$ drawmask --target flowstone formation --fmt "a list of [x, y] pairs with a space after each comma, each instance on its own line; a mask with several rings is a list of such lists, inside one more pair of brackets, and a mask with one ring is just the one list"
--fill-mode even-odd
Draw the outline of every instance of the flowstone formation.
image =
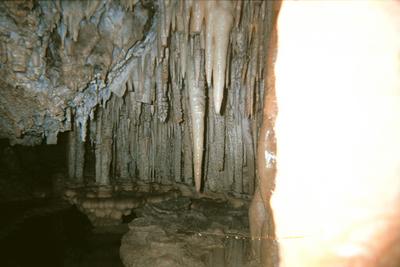
[[227, 196], [223, 194], [210, 193], [206, 194], [199, 194], [191, 187], [184, 184], [164, 185], [156, 183], [143, 183], [139, 182], [134, 184], [130, 183], [126, 184], [121, 184], [113, 186], [71, 187], [65, 190], [64, 194], [64, 198], [76, 206], [82, 212], [87, 215], [89, 219], [94, 226], [113, 226], [121, 224], [124, 217], [128, 217], [133, 215], [135, 210], [149, 204], [151, 205], [173, 200], [181, 197], [195, 199], [207, 199], [211, 201], [224, 202], [234, 208], [242, 208], [248, 205], [250, 199], [241, 199]]

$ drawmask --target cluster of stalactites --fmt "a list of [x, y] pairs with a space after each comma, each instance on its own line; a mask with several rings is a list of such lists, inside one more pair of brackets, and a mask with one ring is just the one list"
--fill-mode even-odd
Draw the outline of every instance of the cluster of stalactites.
[[[216, 114], [220, 113], [224, 92], [229, 34], [231, 30], [233, 21], [233, 12], [234, 2], [228, 1], [160, 1], [160, 19], [158, 37], [158, 43], [159, 49], [167, 49], [170, 32], [176, 32], [179, 36], [179, 45], [178, 49], [180, 56], [180, 61], [176, 62], [179, 67], [174, 69], [180, 70], [180, 75], [175, 73], [174, 77], [179, 77], [184, 80], [188, 90], [192, 135], [194, 176], [195, 186], [197, 191], [201, 190], [203, 152], [204, 150], [204, 137], [206, 105], [206, 92], [204, 79], [209, 87], [213, 86], [213, 99]], [[213, 78], [213, 83], [211, 86], [211, 78]]]
[[[269, 27], [267, 20], [267, 12], [271, 12], [265, 1], [217, 0], [202, 1], [184, 0], [161, 0], [159, 4], [160, 8], [160, 17], [158, 33], [158, 43], [159, 55], [163, 56], [162, 49], [169, 46], [168, 40], [170, 35], [175, 33], [180, 35], [178, 48], [180, 57], [178, 62], [181, 76], [183, 80], [187, 72], [188, 43], [189, 35], [199, 34], [201, 47], [205, 51], [204, 56], [205, 71], [207, 86], [213, 89], [213, 98], [215, 112], [220, 115], [224, 96], [224, 90], [229, 84], [229, 77], [227, 77], [230, 57], [232, 53], [232, 42], [239, 42], [242, 50], [248, 58], [242, 77], [248, 91], [254, 92], [255, 81], [260, 79], [263, 72], [265, 47], [263, 43], [263, 31]], [[246, 107], [247, 115], [252, 116], [253, 100], [252, 95]], [[237, 34], [239, 29], [246, 31]]]
[[[140, 56], [135, 56], [128, 60], [127, 75], [115, 78], [117, 86], [110, 86], [110, 90], [120, 97], [129, 96], [130, 101], [134, 101], [139, 105], [146, 105], [150, 107], [151, 114], [156, 116], [161, 123], [171, 120], [176, 123], [181, 123], [185, 117], [182, 113], [186, 109], [182, 106], [187, 105], [189, 114], [187, 118], [191, 126], [193, 161], [193, 170], [196, 189], [200, 190], [201, 186], [206, 116], [210, 114], [206, 112], [206, 106], [212, 106], [217, 117], [224, 113], [227, 107], [223, 106], [230, 85], [237, 81], [245, 97], [243, 112], [246, 117], [250, 118], [254, 115], [256, 103], [262, 98], [257, 91], [262, 79], [266, 49], [265, 45], [269, 30], [268, 14], [270, 8], [267, 1], [247, 1], [215, 0], [203, 1], [181, 0], [159, 0], [157, 4], [156, 20], [156, 39], [145, 48]], [[236, 75], [230, 70], [233, 58], [242, 63], [239, 70], [240, 74]], [[130, 8], [131, 1], [124, 1], [126, 8]], [[140, 107], [136, 115], [141, 116]], [[207, 103], [209, 98], [213, 103]]]
[[[150, 56], [146, 55], [142, 61], [142, 66], [137, 68], [138, 71], [134, 71], [133, 80], [156, 77], [156, 95], [158, 116], [161, 121], [166, 121], [168, 110], [168, 84], [169, 71], [179, 72], [170, 75], [175, 79], [180, 77], [187, 86], [191, 116], [194, 174], [196, 188], [199, 192], [201, 185], [203, 152], [204, 148], [204, 137], [206, 101], [206, 85], [212, 89], [212, 99], [215, 113], [220, 115], [224, 96], [224, 89], [229, 82], [228, 71], [229, 58], [231, 53], [232, 41], [236, 41], [241, 49], [240, 53], [246, 54], [249, 59], [244, 69], [242, 77], [247, 89], [247, 98], [245, 110], [247, 116], [251, 116], [254, 108], [254, 93], [255, 81], [259, 79], [262, 72], [262, 62], [259, 58], [260, 37], [258, 31], [265, 15], [256, 9], [257, 5], [238, 1], [194, 1], [172, 0], [168, 1], [160, 0], [159, 5], [159, 15], [157, 46], [157, 57], [159, 61], [155, 60], [154, 48]], [[246, 25], [250, 34], [245, 37], [243, 32], [232, 36], [238, 40], [232, 40], [231, 35], [234, 27], [238, 29], [240, 25], [243, 11]], [[142, 102], [147, 103], [151, 102], [150, 90], [146, 90]], [[179, 57], [169, 58], [169, 49], [175, 49]], [[152, 81], [139, 83], [139, 93], [145, 85], [152, 86]], [[169, 41], [174, 34], [177, 46], [173, 47]], [[141, 70], [155, 71], [155, 75], [146, 74]], [[158, 66], [149, 67], [148, 58]], [[264, 6], [261, 10], [266, 12], [265, 3], [257, 3]], [[168, 60], [171, 60], [171, 69], [168, 69]]]
[[[208, 87], [213, 87], [213, 99], [216, 114], [220, 114], [224, 95], [228, 58], [228, 50], [231, 30], [236, 16], [237, 24], [240, 18], [242, 2], [222, 0], [216, 1], [212, 0], [208, 1], [164, 0], [160, 0], [158, 4], [159, 9], [157, 42], [139, 59], [131, 74], [131, 78], [127, 80], [127, 85], [130, 90], [134, 88], [140, 92], [144, 91], [148, 92], [143, 99], [138, 98], [138, 101], [149, 104], [153, 102], [152, 94], [150, 89], [156, 88], [156, 92], [157, 108], [161, 111], [160, 120], [165, 120], [167, 109], [166, 101], [167, 86], [169, 74], [168, 64], [169, 58], [169, 51], [172, 35], [177, 33], [179, 41], [176, 54], [179, 58], [177, 63], [179, 75], [173, 76], [177, 78], [185, 79], [188, 71], [188, 51], [190, 44], [189, 36], [199, 34], [201, 47], [204, 51], [204, 58], [205, 74]], [[153, 77], [156, 77], [155, 82]]]
[[[189, 36], [199, 34], [201, 47], [204, 51], [204, 63], [207, 86], [214, 89], [212, 94], [216, 114], [221, 114], [225, 88], [229, 83], [228, 71], [233, 28], [238, 28], [240, 23], [243, 12], [252, 13], [246, 16], [250, 34], [246, 41], [251, 44], [243, 44], [250, 49], [250, 63], [243, 76], [250, 90], [254, 85], [254, 81], [259, 78], [260, 71], [257, 60], [258, 56], [259, 38], [257, 30], [259, 24], [252, 17], [258, 18], [261, 13], [257, 11], [254, 7], [265, 5], [261, 1], [254, 4], [241, 1], [219, 0], [202, 1], [182, 0], [159, 0], [158, 5], [158, 25], [156, 42], [139, 58], [135, 59], [135, 63], [130, 76], [126, 81], [128, 89], [139, 92], [138, 101], [146, 104], [157, 103], [157, 107], [162, 113], [159, 117], [162, 121], [166, 119], [167, 105], [167, 97], [169, 72], [174, 71], [179, 72], [173, 77], [185, 80], [188, 71], [187, 62], [189, 44]], [[177, 49], [178, 58], [170, 59], [174, 62], [169, 63], [169, 49]], [[176, 47], [171, 47], [174, 38], [178, 38]], [[124, 95], [119, 91], [117, 95]], [[241, 39], [242, 36], [235, 36]], [[248, 115], [252, 115], [250, 110]]]

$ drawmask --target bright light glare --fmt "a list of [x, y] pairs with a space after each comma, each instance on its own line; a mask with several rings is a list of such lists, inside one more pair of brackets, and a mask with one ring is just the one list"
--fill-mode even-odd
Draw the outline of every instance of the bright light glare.
[[[400, 3], [393, 1], [316, 1], [283, 1], [278, 21], [278, 52], [276, 66], [276, 91], [279, 110], [276, 125], [278, 170], [276, 188], [272, 201], [277, 228], [277, 233], [281, 246], [282, 267], [314, 267], [329, 266], [342, 267], [341, 260], [354, 257], [368, 257], [372, 267], [378, 250], [382, 250], [385, 242], [383, 234], [393, 222], [393, 216], [398, 219], [400, 183], [400, 24], [397, 17], [400, 12]], [[304, 236], [292, 240], [290, 236]]]

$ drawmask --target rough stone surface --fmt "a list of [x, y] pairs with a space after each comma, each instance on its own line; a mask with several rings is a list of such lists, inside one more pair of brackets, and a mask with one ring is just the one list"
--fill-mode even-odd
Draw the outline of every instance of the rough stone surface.
[[131, 10], [115, 1], [0, 1], [0, 138], [8, 138], [13, 143], [29, 145], [40, 144], [45, 137], [47, 144], [57, 143], [57, 133], [71, 129], [71, 123], [74, 119], [84, 121], [81, 117], [91, 110], [97, 104], [102, 93], [91, 86], [93, 82], [104, 83], [115, 65], [121, 62], [129, 50], [143, 38], [145, 26], [150, 20], [150, 12], [139, 3]]
[[124, 235], [121, 244], [120, 255], [125, 267], [144, 266], [245, 266], [256, 266], [255, 262], [250, 261], [248, 257], [249, 239], [247, 216], [247, 205], [236, 209], [227, 202], [213, 200], [205, 198], [194, 199], [185, 197], [181, 197], [154, 204], [147, 204], [135, 211], [138, 217], [129, 224], [130, 231]]

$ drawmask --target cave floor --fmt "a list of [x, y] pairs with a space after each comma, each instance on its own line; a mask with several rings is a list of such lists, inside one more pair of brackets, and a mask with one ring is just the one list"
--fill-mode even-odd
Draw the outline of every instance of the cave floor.
[[116, 226], [93, 227], [87, 217], [75, 207], [62, 200], [54, 199], [43, 199], [0, 203], [1, 218], [0, 223], [0, 266], [8, 267], [43, 266], [63, 266], [67, 267], [102, 266], [205, 266], [255, 266], [248, 258], [250, 244], [247, 213], [247, 204], [236, 208], [226, 201], [203, 198], [194, 198], [180, 196], [157, 203], [148, 203], [132, 210], [131, 215], [123, 217], [123, 223]]
[[146, 266], [231, 266], [235, 267], [246, 266], [255, 266], [255, 262], [250, 260], [250, 243], [247, 212], [248, 206], [233, 207], [230, 202], [221, 200], [202, 198], [177, 197], [158, 203], [148, 203], [135, 210], [136, 218], [129, 223], [129, 231], [122, 237], [120, 255], [125, 266], [133, 267]]

